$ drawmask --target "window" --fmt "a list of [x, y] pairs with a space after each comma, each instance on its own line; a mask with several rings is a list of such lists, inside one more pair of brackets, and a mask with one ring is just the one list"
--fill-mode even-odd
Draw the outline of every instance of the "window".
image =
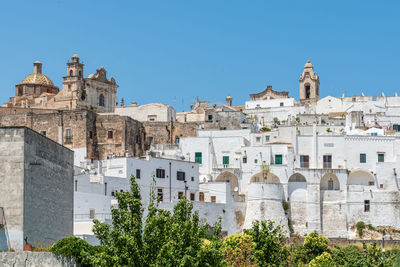
[[184, 197], [184, 193], [182, 192], [178, 192], [178, 199], [183, 199]]
[[309, 168], [309, 156], [307, 155], [300, 155], [300, 167], [303, 168]]
[[400, 125], [395, 125], [397, 124], [393, 125], [393, 130], [397, 131], [395, 132], [400, 132]]
[[80, 70], [79, 72], [79, 77], [83, 76], [82, 75], [82, 72]]
[[205, 193], [201, 192], [199, 194], [199, 200], [200, 202], [204, 202], [204, 194]]
[[106, 197], [107, 194], [107, 183], [104, 183], [104, 193]]
[[177, 137], [175, 139], [175, 144], [178, 145], [180, 141], [180, 139], [181, 138]]
[[136, 169], [136, 177], [134, 178], [140, 179], [141, 177], [141, 170], [140, 169]]
[[163, 169], [156, 169], [156, 177], [159, 178], [165, 178], [165, 170]]
[[113, 131], [108, 131], [108, 139], [113, 139]]
[[192, 175], [191, 180], [193, 183], [194, 181], [194, 177]]
[[265, 141], [268, 142], [270, 141], [270, 136], [265, 136]]
[[90, 219], [94, 219], [95, 217], [95, 210], [94, 209], [90, 209], [89, 212], [89, 217]]
[[191, 201], [195, 201], [195, 193], [190, 193], [190, 199]]
[[149, 138], [148, 136], [148, 141], [149, 145], [152, 145], [153, 143], [153, 138], [151, 135]]
[[66, 129], [66, 142], [64, 143], [72, 143], [72, 138], [71, 129]]
[[256, 137], [256, 142], [260, 142], [261, 141], [261, 137]]
[[162, 202], [163, 200], [163, 189], [162, 188], [158, 188], [157, 191], [157, 196], [158, 202]]
[[385, 154], [383, 153], [378, 153], [378, 162], [384, 162], [384, 158]]
[[281, 107], [285, 105], [284, 104], [283, 102], [280, 102], [280, 105]]
[[328, 190], [333, 190], [333, 180], [331, 177], [328, 181]]
[[371, 132], [370, 135], [373, 136], [378, 136], [377, 132]]
[[181, 181], [185, 181], [185, 172], [179, 171], [177, 171], [177, 180]]
[[202, 164], [202, 152], [195, 152], [195, 162], [201, 164]]
[[324, 155], [323, 158], [323, 168], [332, 168], [332, 155]]
[[245, 155], [242, 160], [244, 164], [247, 164], [247, 157]]
[[75, 192], [77, 192], [78, 182], [79, 181], [75, 180]]
[[104, 107], [105, 105], [104, 95], [102, 94], [100, 94], [99, 99], [99, 106]]
[[374, 184], [374, 181], [368, 181], [368, 185], [371, 186], [375, 185]]
[[258, 163], [258, 159], [254, 159], [254, 163], [258, 164], [256, 163]]
[[275, 164], [282, 164], [282, 155], [280, 154], [276, 154], [275, 157]]
[[70, 71], [69, 75], [72, 76], [73, 76], [73, 70], [70, 70]]
[[360, 163], [366, 163], [366, 154], [365, 153], [361, 153], [360, 156]]
[[89, 131], [89, 138], [92, 139], [93, 137], [93, 132], [91, 131]]
[[228, 167], [229, 163], [229, 156], [223, 156], [223, 163], [224, 167]]
[[216, 200], [216, 196], [211, 196], [211, 202], [214, 202], [215, 204]]
[[306, 99], [310, 99], [311, 92], [310, 91], [310, 85], [306, 85], [305, 87]]
[[364, 212], [369, 212], [370, 210], [370, 200], [364, 200]]
[[41, 131], [40, 133], [41, 135], [46, 136], [46, 131]]
[[208, 120], [211, 121], [212, 121], [213, 117], [212, 115], [208, 115]]

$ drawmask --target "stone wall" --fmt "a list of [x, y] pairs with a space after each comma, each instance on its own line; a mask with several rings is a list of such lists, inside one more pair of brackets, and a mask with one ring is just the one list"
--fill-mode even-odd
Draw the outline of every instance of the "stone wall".
[[7, 267], [51, 267], [73, 267], [78, 266], [73, 259], [68, 259], [64, 257], [55, 255], [55, 254], [48, 252], [0, 252], [0, 266]]
[[144, 122], [143, 124], [146, 137], [146, 142], [149, 143], [149, 139], [152, 138], [152, 144], [176, 144], [176, 138], [188, 137], [192, 136], [196, 136], [197, 129], [198, 127], [198, 123], [192, 122], [180, 123], [182, 122], [173, 122], [172, 124], [169, 122]]

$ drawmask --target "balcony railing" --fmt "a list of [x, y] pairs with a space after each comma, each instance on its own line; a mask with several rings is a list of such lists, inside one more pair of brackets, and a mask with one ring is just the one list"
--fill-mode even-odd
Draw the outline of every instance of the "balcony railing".
[[66, 136], [65, 143], [66, 144], [72, 144], [72, 136]]
[[332, 162], [323, 162], [323, 168], [326, 169], [332, 169]]

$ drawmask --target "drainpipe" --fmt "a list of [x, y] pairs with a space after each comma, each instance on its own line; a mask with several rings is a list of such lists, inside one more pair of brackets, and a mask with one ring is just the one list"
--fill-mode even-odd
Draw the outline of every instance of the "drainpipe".
[[171, 187], [172, 185], [171, 184], [172, 180], [170, 179], [172, 179], [171, 174], [171, 162], [169, 162], [169, 190], [170, 202], [172, 202], [172, 195], [171, 190], [172, 192]]

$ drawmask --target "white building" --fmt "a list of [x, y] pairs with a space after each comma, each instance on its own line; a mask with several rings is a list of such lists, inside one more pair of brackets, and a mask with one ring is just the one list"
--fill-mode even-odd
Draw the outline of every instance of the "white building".
[[164, 104], [156, 103], [142, 105], [138, 106], [134, 101], [131, 106], [125, 106], [115, 107], [114, 113], [123, 116], [128, 116], [132, 118], [141, 122], [149, 121], [154, 122], [174, 122], [176, 119], [176, 111], [170, 106]]

